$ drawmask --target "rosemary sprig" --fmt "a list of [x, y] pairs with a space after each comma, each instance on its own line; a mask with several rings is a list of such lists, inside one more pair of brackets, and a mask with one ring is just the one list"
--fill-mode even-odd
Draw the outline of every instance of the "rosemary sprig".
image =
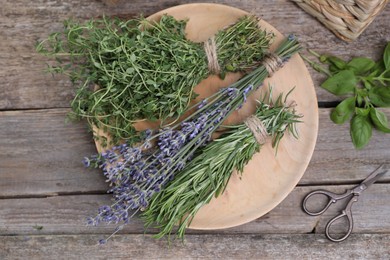
[[[212, 198], [217, 197], [224, 191], [235, 168], [241, 174], [244, 167], [254, 154], [260, 150], [261, 146], [256, 139], [251, 131], [246, 124], [241, 124], [234, 126], [230, 126], [228, 131], [223, 135], [198, 151], [196, 157], [181, 171], [176, 174], [174, 179], [160, 192], [155, 194], [146, 210], [142, 215], [146, 227], [154, 226], [161, 230], [156, 236], [158, 238], [171, 235], [176, 225], [178, 225], [177, 234], [178, 238], [183, 238], [187, 228], [200, 208], [209, 203]], [[262, 122], [268, 133], [272, 138], [272, 145], [276, 147], [284, 135], [286, 131], [291, 132], [293, 136], [297, 137], [297, 133], [295, 127], [295, 123], [299, 122], [299, 117], [294, 110], [286, 104], [281, 95], [273, 102], [270, 95], [259, 102], [255, 115]]]
[[[82, 24], [70, 20], [65, 22], [63, 32], [54, 33], [37, 45], [36, 50], [40, 53], [56, 59], [57, 65], [48, 67], [51, 73], [65, 73], [77, 87], [75, 97], [71, 103], [72, 111], [70, 117], [75, 119], [86, 118], [91, 126], [95, 126], [109, 134], [114, 145], [123, 140], [127, 140], [133, 143], [140, 140], [132, 124], [140, 120], [163, 120], [181, 115], [186, 109], [189, 103], [196, 95], [192, 89], [210, 74], [206, 54], [202, 43], [196, 43], [188, 40], [185, 33], [186, 21], [179, 21], [165, 14], [159, 22], [151, 22], [143, 18], [124, 21], [108, 18], [88, 21]], [[260, 29], [257, 18], [253, 16], [244, 16], [231, 26], [218, 32], [214, 37], [222, 76], [228, 72], [247, 71], [257, 66], [257, 62], [262, 59], [274, 35]]]

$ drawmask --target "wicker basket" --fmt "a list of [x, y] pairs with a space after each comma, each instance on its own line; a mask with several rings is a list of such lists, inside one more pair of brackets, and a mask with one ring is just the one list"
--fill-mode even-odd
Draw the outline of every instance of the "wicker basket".
[[325, 25], [329, 29], [335, 33], [338, 37], [346, 41], [351, 41], [356, 39], [373, 20], [378, 13], [383, 9], [389, 0], [291, 0], [295, 2], [304, 10], [315, 17]]

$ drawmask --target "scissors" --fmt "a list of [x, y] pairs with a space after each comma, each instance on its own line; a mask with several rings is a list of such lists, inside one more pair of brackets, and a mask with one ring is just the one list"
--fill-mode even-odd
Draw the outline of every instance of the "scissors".
[[[353, 227], [353, 219], [351, 210], [353, 203], [357, 202], [360, 195], [365, 190], [371, 185], [384, 175], [388, 170], [384, 168], [383, 164], [373, 172], [362, 182], [357, 186], [351, 189], [348, 189], [344, 194], [338, 194], [334, 193], [324, 190], [318, 190], [311, 192], [307, 194], [303, 201], [303, 209], [308, 215], [315, 216], [323, 214], [332, 204], [338, 201], [346, 198], [351, 197], [345, 208], [341, 213], [330, 220], [327, 224], [325, 230], [325, 234], [328, 239], [334, 242], [339, 242], [343, 241], [348, 238], [352, 231]], [[348, 230], [345, 235], [340, 238], [333, 237], [330, 233], [330, 228], [334, 222], [344, 217], [346, 217], [349, 223]], [[313, 212], [307, 209], [307, 201], [314, 195], [322, 195], [326, 196], [329, 200], [328, 202], [322, 210], [315, 212]]]

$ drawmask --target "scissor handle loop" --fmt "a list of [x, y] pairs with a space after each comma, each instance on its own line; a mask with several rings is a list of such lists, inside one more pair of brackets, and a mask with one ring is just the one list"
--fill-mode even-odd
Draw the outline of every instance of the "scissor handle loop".
[[[329, 207], [339, 199], [337, 196], [341, 196], [325, 190], [317, 190], [312, 192], [311, 192], [305, 196], [302, 206], [303, 206], [303, 209], [308, 215], [315, 216], [323, 214]], [[314, 195], [318, 195], [316, 194], [325, 195], [327, 198], [328, 196], [329, 201], [328, 202], [322, 210], [315, 212], [313, 212], [307, 209], [307, 203], [308, 199]]]
[[[358, 196], [354, 195], [348, 203], [346, 207], [342, 212], [341, 214], [335, 217], [328, 222], [325, 229], [325, 234], [328, 239], [334, 242], [339, 242], [343, 241], [349, 237], [352, 232], [353, 228], [353, 221], [352, 212], [351, 208], [353, 203], [358, 201]], [[345, 235], [339, 238], [335, 238], [331, 236], [330, 231], [330, 227], [336, 222], [345, 217], [346, 217], [349, 223], [347, 224], [349, 225], [348, 230]]]

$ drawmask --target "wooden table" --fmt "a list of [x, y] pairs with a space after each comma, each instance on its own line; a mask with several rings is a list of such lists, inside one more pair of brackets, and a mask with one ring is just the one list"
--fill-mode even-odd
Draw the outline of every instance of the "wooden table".
[[[390, 163], [390, 136], [375, 132], [369, 145], [361, 151], [355, 150], [350, 140], [348, 123], [341, 126], [331, 123], [329, 113], [339, 99], [318, 87], [324, 78], [310, 69], [316, 88], [319, 104], [319, 132], [316, 148], [310, 164], [300, 183], [282, 203], [263, 217], [244, 225], [224, 230], [208, 231], [189, 231], [184, 243], [175, 242], [169, 246], [165, 240], [154, 240], [150, 234], [143, 235], [143, 224], [137, 218], [105, 246], [98, 246], [97, 241], [111, 232], [113, 227], [102, 226], [97, 228], [86, 227], [84, 217], [94, 212], [97, 207], [110, 199], [110, 195], [105, 194], [107, 187], [99, 171], [85, 170], [81, 162], [82, 157], [95, 153], [94, 144], [84, 122], [65, 124], [65, 118], [73, 92], [71, 85], [65, 77], [42, 74], [46, 59], [34, 52], [34, 43], [49, 33], [61, 29], [61, 22], [70, 16], [81, 20], [106, 14], [127, 18], [143, 13], [147, 15], [172, 6], [194, 1], [166, 1], [124, 0], [86, 1], [66, 0], [62, 1], [42, 0], [31, 1], [13, 0], [0, 0], [0, 207], [0, 259], [72, 259], [137, 258], [141, 259], [160, 258], [230, 258], [234, 259], [255, 258], [334, 258], [390, 259], [390, 173], [371, 187], [354, 206], [355, 227], [354, 232], [348, 240], [342, 243], [330, 243], [323, 234], [325, 225], [329, 219], [341, 207], [334, 207], [321, 217], [310, 217], [301, 210], [301, 202], [304, 195], [313, 189], [324, 188], [337, 192], [341, 192], [362, 180], [381, 163]], [[288, 0], [211, 1], [229, 5], [258, 14], [284, 34], [293, 33], [299, 37], [304, 46], [320, 52], [334, 53], [346, 58], [360, 55], [379, 59], [386, 42], [390, 40], [390, 5], [386, 8], [354, 43], [345, 43], [337, 38], [318, 22]], [[390, 117], [390, 109], [384, 109], [385, 113]]]

